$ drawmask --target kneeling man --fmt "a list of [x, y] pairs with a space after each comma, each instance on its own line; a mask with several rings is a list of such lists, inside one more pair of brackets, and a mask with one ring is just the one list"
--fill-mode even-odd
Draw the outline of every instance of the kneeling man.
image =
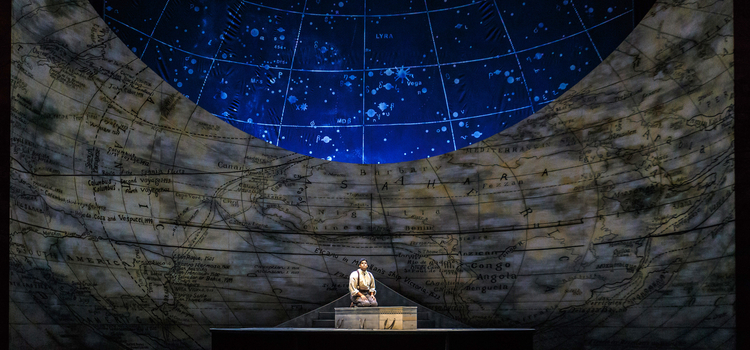
[[350, 298], [352, 302], [351, 306], [361, 306], [365, 307], [370, 306], [378, 306], [377, 302], [374, 296], [376, 294], [374, 276], [367, 270], [368, 266], [366, 258], [359, 261], [359, 268], [350, 274], [349, 283]]

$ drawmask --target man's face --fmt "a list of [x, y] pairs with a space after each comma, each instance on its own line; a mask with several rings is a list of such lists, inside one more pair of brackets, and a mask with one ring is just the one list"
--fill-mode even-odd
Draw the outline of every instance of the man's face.
[[366, 260], [365, 262], [364, 259], [359, 265], [360, 269], [365, 270], [367, 270], [368, 265]]

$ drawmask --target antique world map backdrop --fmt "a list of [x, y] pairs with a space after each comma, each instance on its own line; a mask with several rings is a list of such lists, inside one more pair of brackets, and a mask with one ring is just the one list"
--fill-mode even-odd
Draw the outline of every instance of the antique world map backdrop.
[[[107, 22], [108, 15], [136, 29], [135, 15], [117, 18], [115, 8], [94, 8], [88, 1], [14, 0], [11, 13], [9, 347], [16, 349], [210, 349], [210, 327], [271, 327], [319, 307], [347, 293], [347, 278], [357, 258], [367, 257], [378, 282], [435, 311], [474, 327], [534, 327], [536, 349], [660, 349], [667, 348], [718, 349], [735, 348], [735, 251], [734, 48], [732, 0], [668, 0], [656, 2], [623, 41], [597, 53], [595, 29], [618, 19], [600, 17], [590, 24], [583, 9], [621, 14], [633, 1], [615, 1], [606, 9], [585, 1], [557, 1], [585, 30], [564, 34], [562, 21], [550, 30], [583, 40], [591, 44], [588, 74], [551, 84], [560, 94], [536, 104], [531, 76], [537, 51], [503, 47], [450, 61], [439, 60], [465, 51], [438, 49], [439, 33], [433, 33], [431, 61], [366, 66], [363, 60], [330, 70], [356, 69], [357, 75], [290, 66], [281, 76], [260, 60], [238, 81], [202, 78], [216, 103], [205, 104], [185, 90], [193, 58], [176, 67], [148, 58], [148, 46], [178, 47], [155, 33], [153, 22], [142, 46], [126, 44], [125, 25]], [[457, 77], [468, 99], [510, 110], [487, 89], [477, 89], [449, 72], [454, 61], [510, 60], [490, 77], [485, 67], [465, 70], [499, 82], [523, 92], [523, 110], [533, 110], [512, 123], [482, 122], [488, 129], [465, 128], [484, 135], [468, 144], [451, 137], [450, 149], [399, 158], [382, 158], [362, 148], [327, 159], [322, 144], [339, 143], [330, 129], [304, 128], [310, 148], [286, 150], [280, 140], [291, 124], [272, 119], [258, 123], [239, 109], [281, 96], [267, 111], [324, 113], [325, 107], [301, 111], [304, 95], [289, 97], [295, 74], [321, 74], [339, 95], [357, 87], [356, 99], [329, 97], [339, 103], [330, 116], [349, 109], [360, 118], [388, 118], [404, 105], [446, 109], [427, 133], [453, 133], [481, 113], [452, 116], [450, 85]], [[299, 15], [298, 28], [277, 26], [272, 15], [271, 28], [286, 46], [299, 42], [302, 58], [329, 58], [331, 45], [307, 53], [304, 25], [337, 26], [348, 21], [370, 22], [369, 5], [324, 1], [280, 2], [290, 18]], [[459, 10], [478, 17], [441, 30], [472, 30], [486, 20], [509, 22], [500, 1], [410, 1], [409, 16], [433, 17]], [[396, 95], [395, 86], [419, 102], [383, 106], [370, 96]], [[410, 131], [385, 137], [396, 142], [370, 147], [390, 152], [418, 138]], [[258, 136], [230, 118], [276, 131], [274, 140]], [[525, 15], [539, 32], [549, 24], [541, 10]], [[270, 3], [244, 1], [245, 11], [272, 11]], [[244, 26], [235, 28], [249, 42], [265, 34]], [[209, 64], [229, 66], [216, 47]], [[370, 32], [374, 41], [398, 35], [385, 30]], [[407, 85], [430, 76], [441, 85]], [[366, 87], [369, 71], [385, 84]], [[359, 138], [372, 125], [359, 119]], [[197, 2], [173, 1], [195, 11]], [[545, 50], [558, 39], [540, 38]], [[312, 137], [330, 138], [313, 147]], [[541, 52], [540, 61], [553, 55], [551, 50]], [[383, 21], [402, 20], [400, 16], [383, 16]], [[283, 89], [269, 86], [281, 78]], [[362, 13], [345, 13], [351, 7]]]

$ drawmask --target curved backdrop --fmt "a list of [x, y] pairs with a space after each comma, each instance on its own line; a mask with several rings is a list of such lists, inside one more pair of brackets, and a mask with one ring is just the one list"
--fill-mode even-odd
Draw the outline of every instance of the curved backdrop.
[[381, 166], [335, 162], [289, 151], [236, 129], [195, 104], [155, 73], [119, 38], [87, 1], [14, 1], [11, 16], [11, 94], [9, 162], [9, 346], [14, 349], [210, 349], [210, 327], [272, 327], [346, 294], [346, 278], [358, 257], [367, 257], [377, 282], [430, 309], [474, 327], [535, 327], [535, 349], [661, 349], [674, 346], [691, 350], [735, 347], [735, 199], [733, 5], [731, 1], [659, 1], [614, 52], [577, 84], [526, 119], [482, 141], [439, 156]]

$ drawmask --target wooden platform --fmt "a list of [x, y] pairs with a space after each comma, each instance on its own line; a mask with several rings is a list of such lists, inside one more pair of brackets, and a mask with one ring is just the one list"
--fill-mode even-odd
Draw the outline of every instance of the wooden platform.
[[422, 350], [475, 349], [479, 348], [498, 349], [533, 350], [533, 329], [425, 329], [420, 330], [342, 329], [298, 328], [242, 328], [234, 329], [212, 328], [212, 350], [237, 349], [281, 349], [285, 350], [340, 349], [355, 347], [373, 349], [404, 350]]

